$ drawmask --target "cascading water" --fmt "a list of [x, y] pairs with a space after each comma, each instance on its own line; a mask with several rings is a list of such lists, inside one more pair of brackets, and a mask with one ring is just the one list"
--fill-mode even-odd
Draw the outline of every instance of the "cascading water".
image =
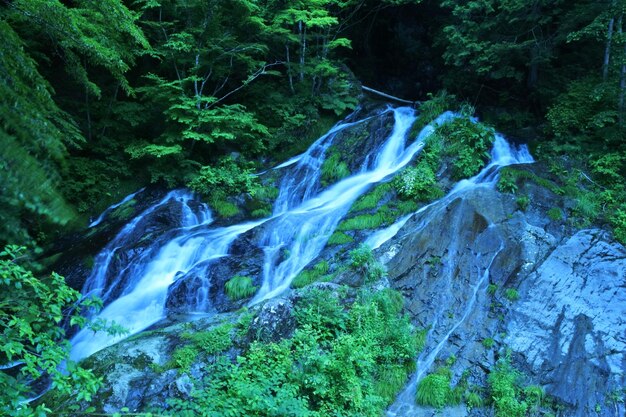
[[[490, 163], [472, 178], [460, 181], [445, 197], [422, 208], [415, 213], [404, 218], [368, 239], [368, 243], [373, 247], [378, 247], [395, 235], [407, 221], [409, 217], [429, 210], [417, 231], [421, 230], [430, 220], [434, 218], [438, 211], [445, 208], [451, 201], [464, 193], [470, 192], [480, 187], [494, 187], [497, 183], [499, 169], [505, 166], [516, 164], [525, 164], [534, 162], [526, 146], [522, 146], [518, 149], [509, 144], [502, 135], [496, 134], [492, 151]], [[463, 323], [473, 310], [479, 291], [484, 288], [489, 277], [490, 269], [494, 261], [503, 248], [503, 244], [500, 240], [500, 247], [493, 255], [486, 268], [472, 288], [472, 293], [464, 309], [463, 314], [436, 343], [435, 347], [428, 351], [423, 352], [417, 359], [416, 370], [408, 383], [387, 412], [387, 417], [413, 417], [417, 412], [415, 397], [418, 385], [431, 367], [450, 337]], [[430, 339], [437, 323], [434, 323], [428, 335]], [[440, 314], [444, 313], [443, 309]]]
[[[272, 215], [269, 219], [222, 228], [211, 228], [212, 218], [208, 207], [194, 202], [191, 194], [183, 191], [172, 191], [161, 201], [128, 223], [94, 260], [94, 268], [83, 289], [83, 294], [96, 293], [103, 298], [106, 307], [95, 317], [120, 324], [133, 334], [146, 328], [164, 317], [168, 289], [177, 278], [199, 267], [210, 268], [213, 260], [226, 256], [232, 242], [242, 234], [262, 224], [264, 228], [258, 244], [264, 251], [262, 286], [251, 303], [256, 303], [279, 294], [286, 290], [295, 276], [310, 262], [318, 256], [341, 219], [348, 211], [354, 201], [372, 185], [387, 179], [404, 167], [423, 148], [425, 140], [437, 126], [456, 116], [450, 112], [445, 113], [423, 129], [418, 138], [407, 146], [406, 136], [416, 117], [411, 108], [392, 109], [395, 123], [392, 132], [379, 150], [370, 152], [358, 173], [322, 190], [320, 182], [321, 168], [326, 152], [339, 132], [368, 119], [339, 124], [313, 144], [306, 152], [274, 168], [286, 169]], [[451, 195], [487, 182], [493, 183], [498, 166], [524, 162], [520, 152], [515, 153], [500, 136], [494, 145], [493, 162], [480, 174], [452, 191]], [[120, 339], [86, 329], [81, 331], [73, 338], [72, 359], [80, 359], [115, 342]], [[178, 219], [165, 230], [155, 234], [144, 220], [172, 207], [176, 207]], [[208, 283], [204, 283], [187, 301], [190, 311], [210, 311], [207, 294]], [[377, 247], [393, 236], [403, 225], [398, 223], [368, 239], [368, 244]], [[134, 249], [132, 239], [147, 240], [142, 246]], [[421, 208], [421, 212], [440, 202]]]
[[[405, 145], [407, 133], [415, 119], [413, 110], [409, 108], [399, 108], [394, 110], [395, 125], [391, 134], [375, 157], [374, 168], [368, 169], [367, 162], [372, 155], [368, 155], [360, 172], [337, 183], [317, 195], [313, 195], [319, 188], [320, 169], [310, 169], [321, 166], [322, 161], [308, 156], [298, 160], [295, 170], [305, 172], [300, 182], [295, 183], [291, 178], [284, 182], [277, 203], [278, 207], [293, 207], [288, 211], [274, 210], [277, 214], [272, 227], [267, 229], [260, 241], [265, 253], [262, 287], [254, 298], [253, 303], [278, 295], [287, 289], [296, 275], [320, 253], [341, 219], [349, 210], [353, 202], [367, 190], [371, 185], [379, 182], [399, 171], [424, 147], [424, 135], [407, 147]], [[282, 195], [304, 196], [298, 206], [290, 196], [288, 204], [284, 202]], [[448, 118], [448, 113], [433, 123], [441, 123]], [[281, 260], [283, 251], [289, 253], [287, 259]], [[283, 195], [282, 190], [287, 190]]]
[[[97, 318], [117, 323], [125, 328], [132, 334], [142, 330], [163, 318], [167, 290], [174, 280], [177, 274], [186, 272], [199, 262], [205, 262], [227, 255], [229, 245], [236, 237], [260, 223], [249, 223], [223, 228], [211, 229], [207, 227], [212, 221], [208, 206], [202, 205], [194, 210], [188, 205], [192, 197], [189, 193], [181, 191], [173, 191], [160, 202], [130, 222], [103, 251], [95, 261], [95, 266], [92, 274], [87, 281], [83, 293], [96, 292], [103, 293], [104, 302], [109, 300], [112, 287], [123, 286], [120, 295], [111, 302], [98, 314]], [[148, 248], [139, 254], [128, 259], [127, 264], [120, 272], [111, 271], [112, 267], [111, 262], [118, 248], [123, 246], [134, 228], [147, 216], [164, 207], [167, 203], [180, 205], [181, 213], [179, 225], [150, 244]], [[83, 329], [72, 340], [71, 358], [80, 359], [117, 341], [121, 337], [114, 337], [102, 332], [95, 333], [88, 329]], [[111, 282], [107, 291], [102, 290], [108, 278]]]

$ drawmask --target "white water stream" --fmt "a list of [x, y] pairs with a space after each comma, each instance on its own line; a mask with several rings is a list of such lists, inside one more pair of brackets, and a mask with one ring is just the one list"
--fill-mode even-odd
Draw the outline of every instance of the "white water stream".
[[[407, 133], [416, 118], [411, 108], [393, 108], [394, 122], [393, 131], [378, 150], [372, 150], [356, 173], [325, 189], [320, 185], [321, 169], [328, 149], [338, 133], [368, 119], [339, 124], [318, 140], [303, 154], [293, 158], [274, 169], [286, 170], [272, 216], [268, 219], [221, 228], [212, 227], [213, 220], [207, 205], [192, 204], [194, 196], [184, 191], [175, 191], [128, 223], [94, 260], [94, 268], [83, 289], [83, 294], [92, 293], [100, 295], [105, 302], [105, 308], [95, 317], [118, 323], [134, 334], [164, 318], [168, 288], [177, 278], [197, 266], [228, 255], [230, 244], [243, 233], [264, 224], [258, 244], [265, 255], [261, 287], [251, 303], [256, 303], [280, 294], [288, 289], [295, 276], [317, 257], [355, 200], [373, 185], [391, 177], [411, 161], [423, 147], [425, 140], [437, 126], [456, 116], [450, 112], [444, 113], [431, 124], [424, 128], [416, 140], [407, 142]], [[459, 183], [448, 196], [419, 210], [418, 213], [437, 207], [443, 207], [450, 196], [478, 186], [494, 186], [499, 166], [532, 161], [527, 151], [512, 149], [502, 137], [497, 136], [492, 154], [492, 162], [476, 177]], [[149, 242], [130, 253], [121, 253], [131, 239], [138, 239], [136, 231], [150, 217], [171, 209], [175, 206], [180, 213], [179, 223], [160, 235], [148, 236]], [[72, 340], [72, 357], [76, 361], [120, 340], [104, 333], [83, 329]], [[395, 235], [409, 219], [410, 214], [388, 228], [372, 235], [366, 242], [375, 249]], [[427, 359], [418, 369], [428, 370], [429, 365]], [[194, 300], [194, 306], [199, 306], [208, 301]], [[133, 195], [116, 205], [132, 199]]]

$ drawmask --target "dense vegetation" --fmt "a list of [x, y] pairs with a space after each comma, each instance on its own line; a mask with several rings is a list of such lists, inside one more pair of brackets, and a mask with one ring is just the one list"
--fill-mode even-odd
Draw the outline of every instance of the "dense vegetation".
[[[68, 354], [60, 324], [65, 319], [84, 326], [76, 314], [86, 303], [56, 275], [37, 277], [26, 266], [37, 268], [35, 260], [58, 237], [81, 226], [110, 203], [145, 185], [186, 186], [205, 196], [221, 217], [237, 213], [229, 198], [237, 193], [263, 197], [268, 193], [251, 174], [262, 167], [301, 150], [304, 144], [359, 103], [359, 81], [401, 96], [426, 101], [414, 129], [421, 128], [454, 101], [468, 103], [462, 111], [479, 114], [489, 125], [531, 142], [535, 157], [546, 163], [554, 179], [549, 182], [524, 170], [506, 169], [499, 184], [500, 191], [517, 193], [520, 179], [529, 179], [576, 200], [571, 214], [578, 227], [601, 221], [610, 225], [617, 239], [626, 243], [626, 41], [623, 0], [446, 1], [412, 0], [73, 0], [1, 0], [0, 9], [0, 248], [13, 243], [27, 248], [26, 256], [13, 245], [0, 253], [0, 293], [2, 413], [14, 410], [27, 394], [26, 384], [48, 373], [61, 393], [88, 400], [99, 384], [89, 372], [68, 363], [68, 375], [57, 370]], [[375, 319], [409, 333], [399, 308], [380, 296], [364, 295], [347, 311], [321, 298], [311, 300], [335, 315], [324, 335], [308, 322], [323, 317], [299, 315], [299, 328], [293, 338], [278, 343], [253, 345], [240, 366], [217, 360], [214, 379], [236, 398], [269, 389], [262, 380], [243, 387], [237, 384], [269, 357], [276, 363], [269, 376], [290, 387], [289, 398], [275, 398], [306, 415], [321, 415], [346, 401], [324, 378], [348, 370], [342, 382], [359, 392], [358, 413], [375, 416], [406, 375], [406, 363], [393, 363], [379, 348], [382, 341]], [[442, 155], [454, 155], [454, 177], [467, 177], [483, 166], [493, 132], [488, 126], [459, 119], [438, 129], [417, 163], [357, 202], [355, 210], [375, 208], [379, 195], [391, 187], [406, 201], [428, 201], [441, 195], [434, 176]], [[524, 414], [538, 394], [522, 390], [507, 363], [500, 366], [489, 381], [498, 414]], [[343, 222], [328, 243], [341, 245], [354, 239], [345, 232], [387, 224], [402, 207], [385, 208], [374, 215], [360, 214]], [[225, 291], [234, 301], [255, 292], [248, 277], [234, 276]], [[350, 174], [336, 153], [324, 168], [324, 181], [333, 182]], [[384, 270], [369, 275], [362, 266], [374, 262], [362, 248], [352, 252], [352, 267], [365, 275], [364, 280], [380, 278]], [[296, 288], [328, 276], [328, 266], [321, 263], [297, 277]], [[197, 404], [173, 404], [183, 412], [209, 401], [208, 393], [198, 390]], [[345, 346], [355, 347], [367, 369], [354, 368]], [[314, 392], [303, 392], [304, 381], [314, 369], [319, 378]], [[423, 402], [442, 407], [452, 394], [445, 392]], [[445, 370], [425, 380], [434, 385], [447, 381]], [[399, 337], [399, 354], [405, 355], [410, 342]], [[389, 386], [376, 386], [375, 375], [389, 377]], [[559, 221], [564, 213], [556, 207], [547, 215]], [[516, 196], [520, 209], [528, 205], [528, 196]], [[319, 353], [309, 360], [299, 348]], [[256, 209], [258, 218], [269, 213], [266, 206]], [[253, 413], [255, 404], [237, 404]], [[23, 405], [24, 416], [34, 411]]]

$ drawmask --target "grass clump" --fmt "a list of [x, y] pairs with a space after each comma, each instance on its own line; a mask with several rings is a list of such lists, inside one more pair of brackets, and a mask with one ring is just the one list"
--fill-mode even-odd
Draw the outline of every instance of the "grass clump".
[[490, 349], [494, 346], [495, 342], [493, 338], [485, 338], [484, 340], [483, 338], [482, 344], [486, 349]]
[[517, 198], [516, 201], [518, 208], [522, 211], [526, 211], [530, 203], [530, 198], [527, 196], [521, 196]]
[[340, 245], [350, 243], [354, 241], [354, 239], [350, 236], [345, 233], [339, 231], [335, 231], [330, 237], [328, 241], [328, 245]]
[[329, 269], [329, 264], [325, 259], [313, 266], [313, 268], [301, 271], [294, 279], [291, 284], [291, 288], [301, 288], [311, 284], [311, 283], [320, 281], [324, 281], [332, 279], [332, 275], [328, 275]]
[[349, 176], [351, 173], [346, 163], [341, 160], [341, 155], [337, 152], [332, 152], [324, 161], [321, 168], [321, 182], [323, 186], [329, 185]]
[[505, 290], [504, 295], [506, 299], [512, 302], [519, 300], [519, 293], [516, 289], [510, 288]]
[[240, 213], [239, 209], [236, 205], [225, 200], [212, 199], [209, 204], [217, 213], [220, 217], [225, 218], [229, 218], [234, 216]]
[[552, 207], [554, 208], [549, 209], [547, 213], [548, 217], [553, 221], [561, 221], [563, 218], [563, 213], [560, 208], [556, 207]]
[[432, 407], [440, 409], [453, 402], [453, 391], [450, 385], [451, 381], [451, 373], [449, 369], [445, 367], [441, 367], [435, 372], [424, 377], [417, 387], [416, 400], [419, 405]]
[[384, 183], [378, 185], [370, 191], [359, 198], [353, 205], [350, 210], [354, 212], [376, 208], [383, 197], [393, 189], [392, 183]]
[[376, 213], [359, 215], [345, 220], [338, 225], [337, 230], [342, 231], [358, 230], [375, 229], [389, 223], [390, 218], [388, 210], [382, 209]]
[[252, 284], [252, 278], [243, 276], [237, 275], [226, 282], [225, 287], [225, 291], [228, 297], [233, 301], [234, 301], [250, 297], [256, 292], [258, 288]]

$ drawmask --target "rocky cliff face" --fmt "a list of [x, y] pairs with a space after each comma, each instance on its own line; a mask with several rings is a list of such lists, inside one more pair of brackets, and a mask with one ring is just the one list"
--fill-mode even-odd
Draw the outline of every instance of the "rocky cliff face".
[[[424, 352], [420, 357], [429, 369], [454, 356], [452, 384], [468, 373], [470, 383], [483, 388], [498, 359], [508, 355], [515, 366], [527, 375], [528, 382], [542, 386], [555, 401], [559, 416], [623, 416], [626, 379], [626, 249], [601, 228], [575, 229], [569, 218], [554, 220], [547, 213], [551, 208], [568, 206], [568, 200], [529, 180], [519, 182], [519, 194], [527, 196], [530, 203], [521, 210], [516, 198], [485, 185], [445, 198], [414, 214], [391, 239], [373, 252], [385, 266], [389, 277], [381, 282], [403, 292], [406, 310], [415, 325], [429, 329]], [[191, 388], [189, 377], [202, 378], [202, 363], [198, 363], [182, 374], [169, 366], [182, 332], [203, 332], [225, 322], [236, 322], [243, 313], [231, 313], [245, 305], [246, 300], [232, 301], [224, 294], [224, 283], [236, 274], [250, 276], [258, 286], [263, 265], [263, 252], [254, 243], [264, 226], [240, 236], [232, 245], [231, 256], [222, 258], [209, 269], [200, 265], [170, 285], [167, 302], [169, 319], [140, 334], [91, 356], [88, 360], [105, 379], [106, 385], [97, 400], [99, 410], [111, 413], [125, 407], [135, 410], [165, 406], [166, 397], [187, 397]], [[292, 333], [291, 304], [297, 292], [252, 308], [251, 330], [258, 340], [275, 341]], [[333, 145], [353, 174], [366, 160], [354, 143], [365, 143], [377, 148], [390, 129], [390, 117], [382, 117], [345, 134]], [[335, 283], [359, 286], [364, 282], [357, 274], [337, 267], [348, 260], [348, 251], [376, 231], [372, 229], [346, 230], [347, 242], [328, 246], [310, 265], [326, 260]], [[188, 323], [186, 304], [204, 279], [210, 281], [210, 316]], [[443, 415], [492, 415], [489, 409], [457, 407], [443, 411]], [[397, 198], [393, 190], [388, 190], [368, 213], [375, 213]], [[444, 163], [438, 174], [439, 185], [448, 190], [453, 186]], [[525, 168], [541, 177], [548, 175], [539, 163]], [[410, 416], [432, 415], [434, 410], [415, 407]], [[229, 353], [234, 358], [242, 347], [234, 346]], [[162, 228], [145, 226], [150, 233], [160, 232]]]
[[[438, 357], [440, 362], [453, 355], [457, 358], [453, 369], [457, 378], [466, 370], [470, 370], [473, 383], [483, 384], [495, 361], [509, 349], [515, 364], [561, 403], [563, 416], [624, 416], [623, 391], [625, 385], [626, 299], [626, 249], [611, 239], [608, 233], [599, 229], [571, 230], [561, 222], [552, 221], [542, 212], [560, 199], [531, 184], [526, 185], [532, 201], [526, 212], [518, 211], [512, 197], [490, 189], [479, 189], [456, 199], [446, 206], [414, 218], [403, 227], [395, 238], [381, 248], [379, 254], [386, 261], [391, 285], [405, 293], [409, 312], [422, 327], [433, 326], [425, 352], [432, 351], [450, 329], [455, 328]], [[476, 285], [480, 285], [471, 311], [466, 311]], [[493, 338], [495, 346], [487, 348], [482, 342]], [[480, 277], [486, 273], [489, 281], [479, 284]]]

